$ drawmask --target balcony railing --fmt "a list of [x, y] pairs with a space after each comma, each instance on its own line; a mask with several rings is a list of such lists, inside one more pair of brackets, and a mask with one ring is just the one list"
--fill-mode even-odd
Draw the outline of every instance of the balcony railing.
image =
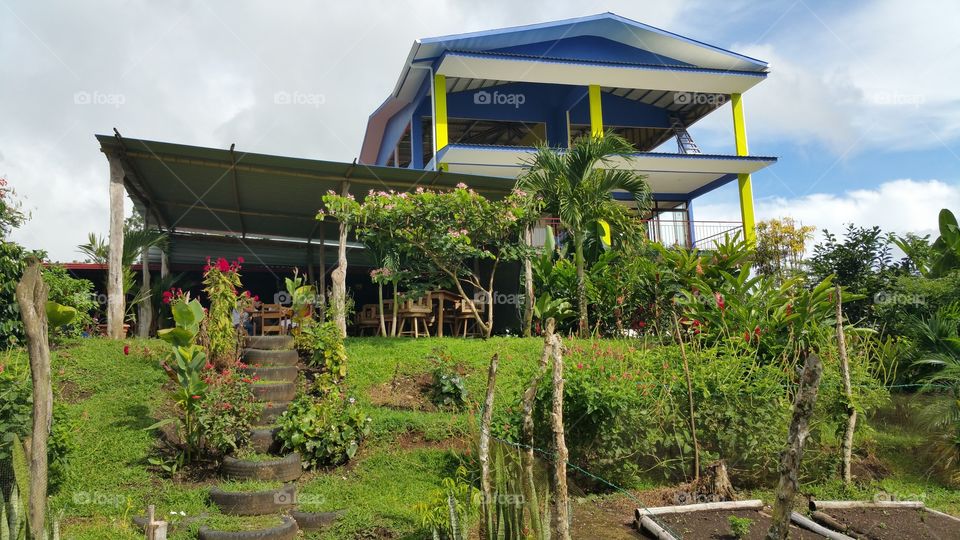
[[[712, 250], [727, 237], [731, 237], [738, 233], [742, 234], [742, 223], [735, 221], [698, 221], [652, 218], [643, 221], [646, 228], [646, 235], [649, 240], [657, 242], [667, 246], [676, 246], [706, 250]], [[534, 229], [533, 242], [534, 246], [544, 246], [547, 226], [553, 226], [556, 241], [561, 241], [567, 236], [558, 218], [543, 218]]]

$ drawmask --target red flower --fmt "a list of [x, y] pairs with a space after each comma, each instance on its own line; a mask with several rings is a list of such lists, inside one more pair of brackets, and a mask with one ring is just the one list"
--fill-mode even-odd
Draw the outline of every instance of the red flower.
[[257, 375], [252, 378], [252, 381], [256, 382], [262, 379], [261, 378], [259, 375]]
[[749, 344], [751, 340], [750, 337], [750, 332], [745, 330], [744, 335], [745, 342]]
[[788, 303], [786, 307], [786, 315], [788, 315], [788, 316], [792, 314], [793, 308], [792, 303]]
[[716, 301], [717, 306], [722, 312], [725, 308], [725, 303], [722, 295], [718, 292], [714, 292], [714, 296]]
[[258, 295], [254, 295], [253, 297], [253, 301], [255, 302], [259, 302], [260, 300], [259, 296]]
[[223, 258], [219, 258], [217, 262], [217, 269], [221, 272], [227, 273], [226, 272], [230, 271], [230, 265], [227, 260]]
[[222, 407], [224, 410], [228, 410], [232, 409], [232, 404], [230, 403], [223, 403]]
[[130, 351], [130, 347], [129, 345], [125, 345], [123, 349], [124, 356], [125, 355], [129, 355]]
[[164, 296], [162, 300], [164, 304], [170, 304], [173, 298], [173, 293], [169, 291], [164, 291], [162, 296]]
[[239, 264], [243, 264], [245, 261], [245, 259], [241, 256], [242, 257], [238, 257], [236, 262]]
[[204, 365], [204, 369], [210, 370], [211, 369], [214, 367], [212, 363], [208, 362]]
[[646, 325], [647, 324], [643, 321], [639, 321], [637, 324], [638, 327], [640, 328], [644, 328]]
[[759, 341], [759, 337], [761, 333], [760, 327], [758, 326], [756, 326], [754, 330], [754, 335], [758, 337], [758, 341]]
[[200, 398], [200, 396], [198, 395], [192, 395], [191, 398], [195, 400], [199, 400]]
[[583, 369], [583, 363], [577, 363], [576, 367], [578, 368], [576, 369]]

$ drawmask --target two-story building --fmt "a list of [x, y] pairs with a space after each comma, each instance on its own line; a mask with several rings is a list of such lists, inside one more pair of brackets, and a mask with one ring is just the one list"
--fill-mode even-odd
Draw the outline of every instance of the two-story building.
[[[709, 248], [710, 241], [741, 228], [746, 238], [752, 238], [754, 225], [751, 174], [775, 162], [777, 158], [748, 155], [742, 94], [765, 79], [769, 71], [765, 62], [608, 13], [586, 17], [518, 27], [415, 40], [392, 93], [369, 119], [359, 161], [366, 164], [443, 171], [499, 177], [512, 184], [539, 143], [562, 149], [578, 136], [612, 132], [627, 138], [637, 152], [615, 162], [618, 167], [629, 167], [645, 175], [653, 193], [653, 208], [647, 217], [649, 237], [666, 243]], [[732, 105], [731, 137], [734, 142], [735, 154], [703, 154], [687, 128], [728, 102]], [[742, 222], [699, 222], [694, 219], [694, 199], [735, 180], [738, 184]]]

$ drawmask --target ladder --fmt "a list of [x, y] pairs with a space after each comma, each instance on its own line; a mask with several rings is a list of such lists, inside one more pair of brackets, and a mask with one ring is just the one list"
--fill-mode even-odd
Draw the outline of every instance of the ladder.
[[686, 128], [677, 116], [669, 116], [669, 119], [671, 128], [677, 140], [678, 148], [679, 153], [686, 154], [701, 154], [701, 151], [688, 132]]

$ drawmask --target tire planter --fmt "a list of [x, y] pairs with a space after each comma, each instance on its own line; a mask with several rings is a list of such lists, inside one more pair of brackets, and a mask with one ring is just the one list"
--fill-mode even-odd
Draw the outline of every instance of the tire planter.
[[298, 526], [295, 520], [287, 516], [283, 516], [283, 525], [267, 529], [251, 531], [239, 531], [233, 532], [212, 530], [207, 527], [202, 527], [199, 532], [199, 540], [292, 540], [296, 538], [298, 530]]
[[244, 480], [278, 481], [285, 482], [294, 481], [302, 475], [302, 466], [299, 454], [293, 452], [284, 457], [268, 461], [249, 461], [226, 456], [223, 461], [220, 471], [222, 476], [229, 479]]
[[273, 350], [286, 349], [294, 349], [294, 341], [292, 336], [278, 335], [270, 335], [268, 336], [247, 336], [246, 341], [247, 347], [253, 349], [269, 349]]
[[296, 366], [299, 359], [298, 353], [294, 350], [278, 350], [249, 348], [244, 350], [244, 363], [249, 365], [258, 364], [263, 367]]
[[272, 425], [289, 406], [289, 402], [268, 402], [270, 403], [265, 403], [258, 422], [257, 425]]
[[268, 380], [294, 382], [299, 372], [297, 366], [269, 366], [261, 365], [261, 367], [249, 367], [242, 370], [251, 377], [258, 376], [262, 379]]
[[342, 515], [342, 511], [328, 512], [319, 512], [315, 513], [292, 510], [290, 513], [291, 517], [296, 521], [300, 529], [308, 532], [317, 531], [332, 524]]
[[224, 514], [244, 516], [276, 514], [292, 507], [295, 501], [296, 492], [294, 484], [287, 484], [278, 489], [248, 492], [234, 492], [224, 491], [217, 487], [212, 487], [209, 493], [210, 499]]
[[258, 453], [272, 453], [280, 449], [281, 443], [275, 438], [279, 428], [273, 427], [257, 428], [251, 430], [250, 441], [253, 450]]
[[288, 402], [293, 400], [296, 396], [296, 385], [292, 382], [285, 382], [283, 383], [254, 383], [250, 386], [253, 394], [256, 399], [266, 402]]

